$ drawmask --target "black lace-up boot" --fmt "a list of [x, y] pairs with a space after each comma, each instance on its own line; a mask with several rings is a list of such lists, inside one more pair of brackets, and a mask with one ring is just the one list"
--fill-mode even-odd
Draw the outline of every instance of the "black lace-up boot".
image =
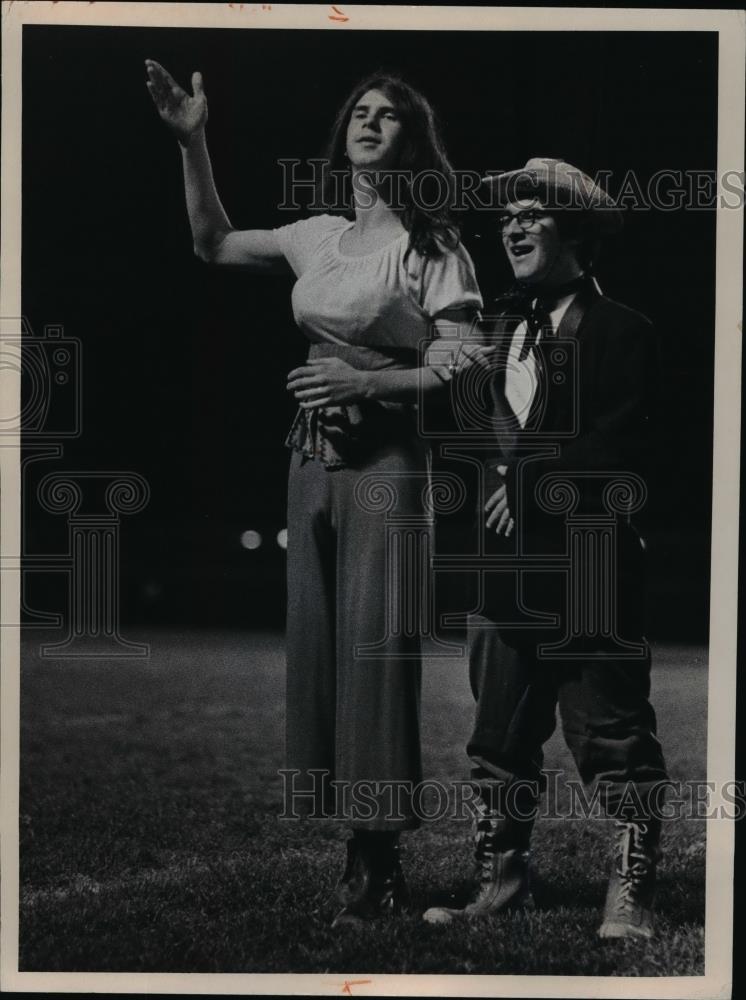
[[355, 831], [353, 837], [347, 841], [347, 866], [334, 894], [335, 904], [342, 907], [333, 920], [332, 927], [349, 926], [363, 926], [366, 922], [374, 919], [398, 914], [408, 904], [408, 895], [399, 857], [398, 833]]
[[603, 922], [599, 930], [600, 938], [627, 938], [632, 937], [649, 938], [653, 936], [653, 909], [657, 862], [660, 856], [659, 845], [661, 823], [658, 818], [643, 821], [617, 820], [616, 831], [614, 860], [606, 900]]

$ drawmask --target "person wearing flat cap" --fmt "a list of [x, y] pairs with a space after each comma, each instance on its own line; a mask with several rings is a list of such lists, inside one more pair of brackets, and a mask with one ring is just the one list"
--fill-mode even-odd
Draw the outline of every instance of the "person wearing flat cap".
[[[490, 915], [534, 904], [529, 883], [529, 841], [544, 784], [542, 747], [554, 730], [558, 706], [564, 735], [584, 784], [595, 784], [607, 817], [615, 819], [613, 859], [600, 935], [603, 939], [653, 936], [653, 901], [661, 822], [657, 796], [667, 775], [650, 700], [650, 653], [643, 634], [642, 583], [643, 544], [630, 514], [644, 502], [644, 460], [650, 444], [649, 415], [656, 398], [657, 344], [650, 322], [641, 314], [604, 296], [592, 272], [601, 241], [621, 228], [623, 218], [609, 195], [578, 169], [560, 160], [532, 159], [522, 169], [484, 179], [497, 212], [500, 238], [518, 284], [501, 300], [487, 332], [494, 347], [489, 375], [490, 435], [478, 509], [480, 548], [496, 571], [483, 568], [478, 612], [469, 615], [470, 680], [476, 701], [475, 725], [467, 747], [476, 792], [475, 837], [476, 880], [464, 906], [432, 907], [423, 916], [431, 924]], [[475, 368], [454, 377], [465, 379], [483, 371]]]

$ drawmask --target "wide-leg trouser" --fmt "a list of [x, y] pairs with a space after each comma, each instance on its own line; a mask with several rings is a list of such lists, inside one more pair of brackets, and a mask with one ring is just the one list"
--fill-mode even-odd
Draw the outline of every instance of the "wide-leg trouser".
[[286, 728], [287, 768], [301, 772], [292, 778], [292, 790], [313, 790], [313, 795], [293, 794], [294, 812], [344, 816], [355, 829], [392, 830], [418, 827], [412, 808], [412, 789], [422, 780], [419, 729], [421, 673], [419, 626], [412, 627], [412, 609], [419, 599], [411, 581], [403, 580], [397, 530], [391, 518], [407, 516], [427, 525], [423, 502], [427, 471], [427, 450], [415, 437], [382, 447], [363, 467], [330, 470], [294, 451], [289, 478], [288, 527], [287, 714]]
[[638, 659], [624, 660], [599, 652], [595, 658], [566, 662], [537, 659], [534, 645], [516, 649], [504, 643], [495, 625], [483, 616], [471, 616], [469, 626], [470, 678], [476, 705], [475, 727], [466, 749], [474, 765], [473, 776], [478, 783], [507, 785], [516, 779], [539, 780], [543, 761], [543, 745], [555, 730], [557, 705], [562, 719], [563, 734], [585, 784], [597, 780], [604, 783], [603, 801], [612, 813], [624, 802], [627, 791], [645, 804], [655, 783], [668, 779], [661, 747], [656, 735], [656, 717], [650, 701], [650, 652]]

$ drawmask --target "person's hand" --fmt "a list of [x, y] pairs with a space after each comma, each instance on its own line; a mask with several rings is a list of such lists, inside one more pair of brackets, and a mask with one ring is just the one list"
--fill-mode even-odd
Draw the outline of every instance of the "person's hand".
[[487, 346], [472, 342], [466, 341], [460, 343], [453, 362], [451, 368], [457, 372], [467, 370], [475, 365], [479, 365], [486, 368], [490, 368], [490, 356], [495, 350], [495, 346]]
[[[503, 483], [487, 500], [484, 509], [487, 515], [486, 526], [488, 530], [496, 525], [495, 532], [499, 535], [504, 532], [506, 538], [512, 534], [515, 526], [515, 522], [508, 505], [506, 485]], [[502, 477], [507, 473], [507, 466], [498, 466], [497, 470]]]
[[358, 402], [365, 397], [365, 381], [368, 373], [355, 368], [341, 359], [330, 357], [309, 360], [305, 366], [293, 370], [289, 373], [287, 387], [295, 396], [302, 408], [311, 409], [329, 405]]
[[440, 336], [429, 344], [425, 358], [426, 364], [446, 368], [451, 376], [469, 369], [476, 365], [489, 368], [491, 364], [490, 356], [495, 350], [495, 346], [487, 346], [474, 342], [459, 340], [449, 340]]
[[205, 127], [208, 115], [207, 102], [203, 89], [202, 77], [199, 72], [193, 73], [191, 82], [194, 95], [190, 95], [180, 87], [167, 71], [157, 62], [147, 59], [145, 63], [148, 76], [148, 81], [146, 85], [161, 118], [174, 133], [182, 145], [187, 145], [194, 134]]

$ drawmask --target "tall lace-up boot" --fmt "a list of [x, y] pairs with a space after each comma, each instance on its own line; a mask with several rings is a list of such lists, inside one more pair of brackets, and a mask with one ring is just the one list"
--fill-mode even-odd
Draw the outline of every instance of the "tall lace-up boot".
[[332, 927], [363, 926], [369, 921], [377, 918], [397, 915], [408, 903], [408, 892], [400, 864], [398, 834], [374, 831], [356, 831], [347, 843], [347, 863], [345, 871], [335, 890], [334, 901], [341, 908], [332, 922]]
[[603, 922], [598, 932], [601, 938], [650, 938], [654, 935], [653, 922], [653, 910], [656, 876], [656, 868], [660, 855], [659, 844], [661, 823], [658, 818], [642, 821], [618, 820], [615, 824], [615, 847], [613, 865], [607, 893]]
[[474, 885], [466, 905], [458, 908], [433, 907], [424, 912], [423, 919], [430, 923], [447, 923], [460, 918], [477, 918], [534, 905], [530, 890], [529, 869], [530, 852], [529, 843], [534, 820], [516, 819], [492, 808], [481, 798], [476, 801], [477, 810], [474, 827], [475, 867]]

